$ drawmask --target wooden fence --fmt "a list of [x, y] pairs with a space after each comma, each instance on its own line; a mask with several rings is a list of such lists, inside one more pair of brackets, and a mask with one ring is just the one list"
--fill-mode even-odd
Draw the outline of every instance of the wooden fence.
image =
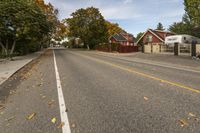
[[118, 44], [102, 44], [97, 46], [96, 45], [96, 50], [102, 51], [105, 52], [112, 52], [127, 53], [134, 52], [138, 52], [138, 47], [136, 46], [125, 46]]

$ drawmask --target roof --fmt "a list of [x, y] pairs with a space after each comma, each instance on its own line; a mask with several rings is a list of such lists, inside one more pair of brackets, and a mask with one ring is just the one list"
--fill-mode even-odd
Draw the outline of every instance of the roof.
[[[172, 32], [166, 31], [158, 30], [154, 30], [154, 31], [166, 33], [173, 34], [177, 34]], [[151, 30], [152, 30], [152, 29], [151, 28]]]
[[156, 36], [160, 41], [164, 42], [165, 38], [164, 38], [157, 33], [160, 32], [164, 34], [176, 34], [171, 32], [166, 31], [156, 30], [148, 29], [140, 38], [136, 43], [137, 45], [139, 43], [141, 39], [145, 36], [147, 32], [149, 32]]
[[127, 39], [120, 34], [113, 34], [115, 35], [111, 36], [112, 37], [117, 41], [127, 41]]

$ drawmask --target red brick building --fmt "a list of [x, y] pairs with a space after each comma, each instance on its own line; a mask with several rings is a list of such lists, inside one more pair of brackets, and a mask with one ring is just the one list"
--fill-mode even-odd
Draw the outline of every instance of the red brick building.
[[134, 43], [135, 39], [133, 35], [128, 33], [122, 32], [121, 33], [115, 34], [110, 37], [109, 40], [110, 43], [118, 43], [124, 46], [134, 46]]

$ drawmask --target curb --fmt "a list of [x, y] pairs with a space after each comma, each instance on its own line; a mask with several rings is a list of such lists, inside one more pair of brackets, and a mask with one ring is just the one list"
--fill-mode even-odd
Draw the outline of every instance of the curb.
[[[21, 70], [35, 60], [42, 56], [48, 49], [44, 49], [46, 50], [40, 51], [41, 53], [35, 57], [26, 62], [25, 64], [16, 70], [10, 75], [1, 81], [0, 80], [0, 85], [1, 85], [5, 82], [11, 77]], [[36, 53], [37, 53], [37, 52], [36, 51]]]

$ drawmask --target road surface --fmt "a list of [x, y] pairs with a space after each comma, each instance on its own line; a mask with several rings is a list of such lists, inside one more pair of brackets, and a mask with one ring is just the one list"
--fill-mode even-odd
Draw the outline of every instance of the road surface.
[[161, 66], [160, 65], [138, 62], [124, 60], [117, 57], [102, 56], [93, 52], [77, 50], [56, 49], [48, 51], [42, 56], [24, 68], [10, 79], [0, 86], [0, 99], [2, 103], [0, 105], [0, 131], [3, 133], [86, 133], [200, 133], [200, 72]]

